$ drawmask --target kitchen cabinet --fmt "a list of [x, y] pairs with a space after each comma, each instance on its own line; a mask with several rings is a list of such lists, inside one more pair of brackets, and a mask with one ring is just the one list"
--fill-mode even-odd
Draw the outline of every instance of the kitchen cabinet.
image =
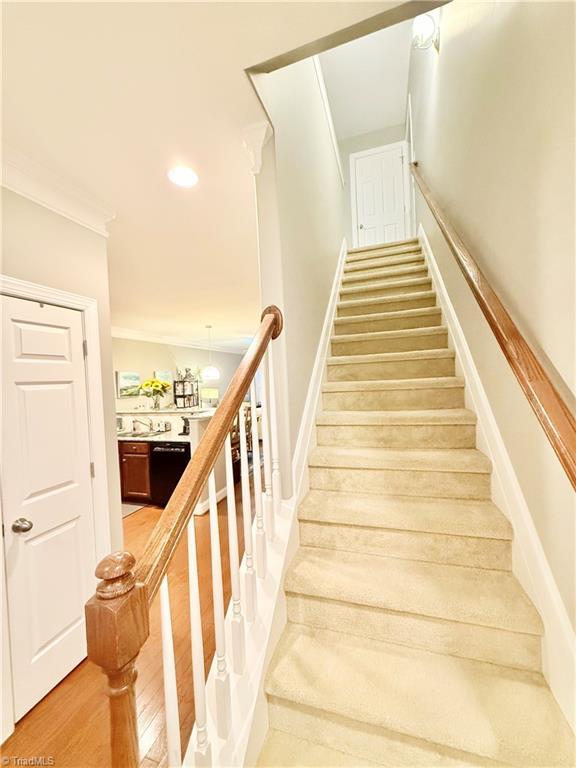
[[121, 488], [122, 500], [126, 502], [147, 502], [151, 501], [149, 442], [141, 442], [119, 441]]

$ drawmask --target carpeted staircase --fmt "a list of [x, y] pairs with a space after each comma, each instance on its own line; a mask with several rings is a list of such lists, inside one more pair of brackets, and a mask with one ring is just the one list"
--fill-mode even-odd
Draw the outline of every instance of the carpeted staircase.
[[300, 546], [285, 581], [289, 621], [269, 668], [266, 683], [270, 728], [259, 762], [259, 766], [509, 766], [574, 766], [574, 738], [541, 673], [540, 646], [543, 627], [538, 613], [511, 572], [511, 525], [491, 500], [491, 467], [489, 459], [475, 448], [475, 414], [464, 407], [464, 380], [455, 375], [455, 359], [419, 243], [412, 241], [349, 252], [344, 272], [316, 431], [317, 445], [309, 459], [310, 491], [299, 508]]

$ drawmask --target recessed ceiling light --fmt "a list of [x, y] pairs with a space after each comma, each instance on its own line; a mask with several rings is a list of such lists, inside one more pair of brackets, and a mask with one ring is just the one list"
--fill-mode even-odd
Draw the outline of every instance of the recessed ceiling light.
[[193, 169], [186, 166], [176, 166], [168, 171], [168, 178], [177, 186], [188, 188], [195, 186], [198, 182], [198, 176]]

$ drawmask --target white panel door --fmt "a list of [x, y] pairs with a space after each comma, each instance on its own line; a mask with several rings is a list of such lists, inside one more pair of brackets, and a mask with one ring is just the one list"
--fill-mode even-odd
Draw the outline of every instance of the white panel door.
[[95, 552], [85, 369], [83, 351], [82, 314], [77, 311], [15, 298], [2, 297], [3, 371], [2, 422], [2, 494], [15, 717], [19, 719], [86, 656], [84, 604], [94, 589]]
[[403, 147], [397, 144], [389, 147], [383, 147], [373, 152], [361, 153], [354, 158], [355, 184], [355, 198], [351, 203], [356, 206], [356, 219], [358, 247], [368, 246], [405, 239], [405, 213], [403, 155]]

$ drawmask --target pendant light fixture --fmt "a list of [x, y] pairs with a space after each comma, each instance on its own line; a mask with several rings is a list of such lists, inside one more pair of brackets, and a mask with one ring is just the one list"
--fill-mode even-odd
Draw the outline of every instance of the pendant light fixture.
[[203, 368], [201, 372], [202, 381], [216, 381], [220, 379], [220, 370], [212, 364], [212, 338], [211, 333], [212, 329], [212, 325], [207, 325], [206, 328], [208, 331], [208, 346], [209, 354], [208, 365]]

